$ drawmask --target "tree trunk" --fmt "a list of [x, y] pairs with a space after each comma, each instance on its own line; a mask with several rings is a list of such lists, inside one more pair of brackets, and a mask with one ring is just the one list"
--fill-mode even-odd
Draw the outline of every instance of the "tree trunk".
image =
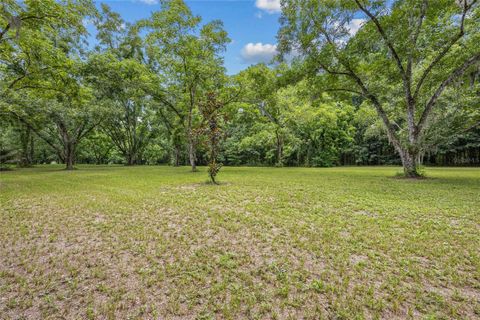
[[196, 164], [195, 145], [190, 133], [189, 138], [189, 144], [188, 148], [189, 154], [189, 159], [192, 170], [192, 172], [196, 172], [197, 171]]
[[276, 137], [277, 143], [276, 142], [277, 148], [277, 163], [276, 165], [280, 167], [283, 166], [283, 138], [277, 129], [276, 133]]
[[[402, 164], [404, 170], [404, 174], [406, 178], [418, 178], [422, 176], [418, 173], [417, 162], [419, 153], [419, 149], [417, 145], [419, 136], [418, 133], [418, 127], [413, 124], [409, 123], [409, 143], [406, 147], [401, 144], [392, 127], [389, 123], [386, 117], [386, 114], [379, 112], [380, 116], [384, 118], [384, 124], [387, 130], [387, 135], [390, 143], [392, 143], [395, 149], [399, 154], [401, 158]], [[413, 115], [411, 115], [409, 122], [411, 122], [413, 118]]]
[[188, 137], [188, 145], [189, 159], [192, 170], [192, 172], [196, 172], [197, 171], [196, 164], [196, 152], [195, 147], [194, 134], [192, 129], [193, 119], [193, 111], [195, 107], [196, 86], [191, 84], [190, 84], [188, 89], [190, 97], [190, 103], [188, 117], [187, 133]]
[[306, 167], [310, 167], [311, 149], [311, 143], [312, 142], [308, 141], [307, 151], [305, 161], [305, 165]]
[[410, 178], [416, 178], [420, 177], [420, 175], [417, 170], [417, 154], [418, 153], [413, 150], [406, 150], [402, 148], [399, 151], [401, 158], [404, 171], [405, 177]]
[[31, 131], [30, 127], [26, 127], [21, 131], [20, 138], [21, 138], [22, 150], [21, 157], [19, 165], [21, 167], [28, 167], [32, 165], [32, 149], [33, 143]]
[[176, 168], [177, 167], [180, 165], [180, 147], [179, 145], [175, 145], [174, 148], [174, 153], [173, 164]]
[[132, 166], [136, 164], [136, 156], [132, 154], [128, 154], [126, 158], [127, 162], [127, 166]]
[[31, 135], [30, 140], [30, 145], [29, 156], [30, 164], [33, 165], [34, 161], [34, 156], [35, 148], [34, 141], [34, 137], [35, 136]]
[[71, 142], [67, 142], [65, 145], [65, 149], [64, 154], [65, 154], [64, 159], [66, 167], [65, 169], [68, 170], [72, 170], [74, 169], [75, 159], [75, 150], [76, 146], [75, 143]]

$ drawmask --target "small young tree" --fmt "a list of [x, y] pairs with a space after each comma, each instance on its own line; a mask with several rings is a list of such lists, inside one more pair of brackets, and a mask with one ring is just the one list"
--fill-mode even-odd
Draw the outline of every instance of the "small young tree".
[[203, 119], [201, 130], [207, 135], [208, 155], [208, 174], [213, 184], [217, 184], [216, 177], [223, 164], [218, 161], [218, 157], [220, 148], [220, 143], [223, 136], [223, 131], [220, 125], [221, 119], [220, 111], [223, 107], [224, 103], [218, 100], [216, 94], [213, 92], [208, 92], [205, 101], [199, 104], [199, 109], [202, 115]]

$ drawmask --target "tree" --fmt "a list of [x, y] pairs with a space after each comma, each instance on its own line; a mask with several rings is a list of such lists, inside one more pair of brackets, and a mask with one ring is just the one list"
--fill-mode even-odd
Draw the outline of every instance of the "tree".
[[110, 138], [103, 132], [97, 128], [84, 138], [81, 143], [78, 147], [80, 150], [80, 156], [84, 162], [91, 163], [100, 164], [104, 164], [108, 163], [112, 154], [112, 150], [114, 146]]
[[103, 111], [101, 106], [94, 98], [91, 88], [87, 86], [85, 79], [85, 62], [71, 59], [69, 63], [68, 71], [58, 71], [53, 77], [29, 83], [28, 90], [22, 90], [11, 96], [2, 106], [2, 111], [16, 115], [17, 119], [30, 129], [55, 150], [60, 160], [66, 164], [66, 170], [74, 169], [76, 149], [81, 140], [87, 136], [103, 119]]
[[277, 94], [278, 87], [276, 70], [269, 68], [264, 64], [258, 64], [248, 68], [239, 75], [244, 87], [243, 100], [256, 106], [265, 120], [269, 121], [273, 126], [273, 130], [275, 134], [276, 148], [276, 166], [283, 166], [283, 162], [285, 135], [284, 131], [285, 125], [285, 120], [282, 112], [279, 108]]
[[90, 64], [90, 82], [95, 86], [98, 97], [109, 111], [102, 125], [102, 129], [112, 140], [115, 145], [123, 155], [127, 165], [134, 165], [141, 159], [141, 155], [156, 132], [152, 123], [155, 119], [155, 114], [152, 109], [152, 103], [151, 98], [145, 89], [151, 80], [148, 68], [135, 59], [130, 58], [119, 60], [110, 53], [91, 55]]
[[28, 84], [29, 79], [41, 79], [66, 66], [67, 55], [71, 48], [77, 45], [81, 37], [87, 33], [83, 23], [84, 19], [96, 13], [91, 0], [58, 1], [54, 0], [27, 0], [23, 1], [7, 0], [2, 2], [0, 9], [0, 97], [5, 97], [13, 91], [25, 88]]
[[[90, 125], [82, 120], [94, 115], [82, 113], [80, 117], [69, 118], [71, 113], [78, 115], [75, 110], [89, 100], [88, 90], [82, 82], [82, 65], [79, 58], [82, 52], [82, 42], [86, 33], [82, 20], [96, 13], [92, 2], [87, 0], [67, 1], [48, 0], [44, 1], [27, 0], [22, 2], [8, 1], [2, 4], [0, 19], [0, 62], [0, 92], [2, 113], [13, 115], [24, 125], [27, 133], [31, 130], [50, 145], [66, 163], [68, 169], [73, 169], [76, 144], [90, 129]], [[55, 136], [46, 132], [53, 127], [57, 130]], [[61, 145], [56, 144], [53, 140], [57, 140]]]
[[103, 130], [109, 137], [124, 157], [126, 165], [133, 165], [139, 163], [143, 152], [156, 133], [152, 124], [154, 113], [152, 109], [152, 98], [149, 94], [149, 86], [154, 82], [153, 75], [143, 61], [143, 41], [140, 36], [137, 26], [126, 23], [106, 5], [102, 3], [102, 11], [95, 23], [98, 31], [97, 36], [98, 44], [96, 48], [97, 53], [92, 54], [89, 59], [90, 75], [89, 80], [97, 90], [97, 96], [109, 109], [108, 115], [102, 125]]
[[[304, 72], [311, 78], [322, 78], [321, 85], [325, 91], [347, 92], [364, 97], [373, 106], [386, 129], [389, 140], [399, 154], [407, 177], [418, 177], [417, 166], [418, 156], [423, 144], [427, 128], [432, 125], [432, 114], [438, 108], [447, 88], [459, 81], [464, 74], [480, 61], [480, 52], [478, 45], [480, 38], [480, 25], [478, 21], [480, 10], [477, 0], [450, 0], [434, 1], [422, 0], [394, 1], [378, 0], [304, 1], [284, 0], [282, 4], [281, 28], [278, 35], [280, 41], [279, 48], [283, 54], [293, 51], [304, 58]], [[365, 22], [356, 34], [352, 28], [354, 20]]]
[[205, 132], [207, 136], [208, 154], [208, 173], [212, 183], [217, 185], [216, 177], [223, 164], [218, 161], [220, 143], [223, 136], [223, 131], [220, 123], [222, 119], [220, 112], [224, 105], [224, 103], [218, 100], [217, 95], [213, 92], [208, 92], [204, 102], [199, 103], [199, 108], [203, 118], [203, 124], [201, 130]]
[[325, 93], [313, 100], [308, 94], [308, 87], [303, 81], [291, 86], [281, 89], [279, 93], [279, 104], [281, 110], [285, 110], [283, 114], [289, 134], [293, 137], [290, 149], [290, 154], [296, 154], [296, 165], [315, 166], [330, 167], [341, 163], [340, 156], [351, 144], [355, 129], [352, 124], [353, 113], [353, 107], [347, 103], [335, 101]]
[[203, 92], [208, 92], [207, 84], [212, 79], [223, 77], [225, 71], [223, 67], [223, 59], [219, 54], [225, 50], [225, 46], [229, 41], [221, 21], [215, 20], [200, 27], [201, 18], [193, 15], [190, 10], [182, 0], [173, 0], [171, 1], [162, 1], [162, 10], [152, 14], [151, 18], [140, 22], [139, 26], [147, 30], [146, 41], [147, 46], [146, 50], [150, 60], [150, 64], [155, 72], [164, 76], [167, 81], [156, 88], [157, 94], [152, 96], [165, 104], [179, 116], [187, 138], [189, 159], [192, 171], [196, 171], [196, 149], [197, 141], [195, 137], [195, 128], [201, 120], [198, 110], [198, 102]]

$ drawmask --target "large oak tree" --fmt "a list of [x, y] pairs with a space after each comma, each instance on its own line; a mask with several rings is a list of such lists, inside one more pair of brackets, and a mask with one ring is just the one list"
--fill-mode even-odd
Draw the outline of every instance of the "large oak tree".
[[480, 62], [480, 7], [477, 0], [404, 0], [400, 1], [372, 0], [283, 0], [282, 5], [281, 29], [278, 34], [280, 52], [285, 53], [293, 52], [303, 58], [305, 71], [309, 77], [323, 79], [317, 83], [325, 90], [360, 95], [374, 107], [386, 130], [389, 140], [400, 155], [406, 177], [418, 177], [417, 162], [428, 127], [433, 125], [432, 114], [441, 106], [439, 102], [449, 87], [462, 80], [462, 76]]

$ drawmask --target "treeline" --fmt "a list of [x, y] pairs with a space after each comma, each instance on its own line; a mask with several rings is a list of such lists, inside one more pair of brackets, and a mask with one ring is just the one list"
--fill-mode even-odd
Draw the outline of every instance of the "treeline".
[[[103, 3], [99, 11], [90, 1], [7, 1], [2, 4], [0, 22], [0, 54], [1, 100], [0, 161], [21, 166], [57, 162], [65, 163], [67, 169], [73, 169], [75, 163], [116, 164], [153, 164], [190, 165], [194, 171], [197, 165], [220, 163], [227, 165], [311, 166], [403, 164], [407, 175], [415, 177], [417, 164], [452, 165], [480, 165], [479, 51], [475, 43], [480, 33], [476, 20], [478, 6], [466, 2], [461, 8], [453, 0], [451, 6], [430, 5], [428, 15], [420, 3], [395, 3], [385, 15], [378, 6], [342, 7], [320, 6], [313, 16], [296, 16], [309, 9], [308, 4], [291, 3], [283, 13], [278, 58], [269, 65], [254, 65], [234, 76], [226, 75], [222, 55], [229, 40], [221, 21], [202, 22], [181, 0], [163, 1], [160, 9], [144, 20], [129, 24]], [[409, 10], [418, 16], [417, 29], [408, 31], [412, 24], [394, 22], [389, 18]], [[370, 17], [354, 35], [348, 28], [349, 20], [360, 11]], [[458, 29], [462, 33], [452, 42], [432, 44], [434, 40], [433, 31], [447, 35]], [[324, 21], [319, 30], [302, 30], [298, 19]], [[87, 24], [96, 28], [96, 43], [88, 43]], [[402, 37], [410, 37], [412, 32], [417, 37], [410, 47], [403, 47]], [[345, 15], [336, 22], [325, 18], [339, 13]], [[460, 14], [461, 22], [444, 20]]]

